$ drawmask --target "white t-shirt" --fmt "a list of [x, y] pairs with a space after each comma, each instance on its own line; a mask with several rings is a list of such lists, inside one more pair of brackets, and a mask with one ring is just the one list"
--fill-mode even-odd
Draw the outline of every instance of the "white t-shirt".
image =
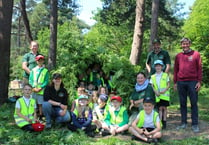
[[[27, 106], [29, 106], [30, 101], [32, 97], [31, 95], [30, 98], [27, 98], [23, 96], [23, 98]], [[20, 103], [17, 99], [15, 107], [16, 108], [20, 109], [21, 108]], [[36, 110], [37, 107], [35, 103], [34, 107]]]

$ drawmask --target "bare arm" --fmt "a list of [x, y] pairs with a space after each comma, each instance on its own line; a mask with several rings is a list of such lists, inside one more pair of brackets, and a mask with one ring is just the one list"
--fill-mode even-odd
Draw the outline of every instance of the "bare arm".
[[169, 73], [170, 69], [170, 64], [166, 64], [166, 68], [165, 72], [168, 73]]
[[146, 64], [146, 68], [148, 72], [149, 74], [151, 70], [151, 68], [150, 66], [147, 62]]
[[27, 62], [23, 62], [22, 64], [22, 68], [26, 73], [30, 74], [30, 69], [27, 67], [28, 63]]

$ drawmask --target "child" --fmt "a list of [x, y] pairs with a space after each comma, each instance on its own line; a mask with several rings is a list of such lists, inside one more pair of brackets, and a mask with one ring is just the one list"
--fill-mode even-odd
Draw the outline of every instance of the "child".
[[48, 70], [44, 67], [44, 56], [39, 54], [36, 58], [35, 58], [38, 65], [34, 68], [32, 70], [30, 73], [29, 79], [29, 83], [33, 88], [33, 92], [32, 96], [36, 101], [38, 105], [39, 117], [40, 121], [42, 119], [43, 115], [42, 111], [43, 97], [45, 87], [48, 85], [49, 79], [49, 74]]
[[32, 123], [35, 123], [36, 117], [36, 103], [35, 99], [33, 99], [31, 95], [32, 91], [32, 86], [28, 84], [25, 84], [23, 88], [23, 97], [20, 98], [16, 101], [15, 110], [14, 116], [16, 124], [22, 129], [26, 131], [30, 131], [30, 132], [34, 131], [33, 126], [32, 128]]
[[93, 118], [92, 115], [92, 111], [90, 107], [88, 105], [88, 96], [84, 95], [80, 95], [78, 99], [78, 106], [76, 106], [76, 107], [72, 113], [72, 120], [73, 124], [69, 124], [68, 127], [71, 131], [76, 131], [78, 129], [84, 130], [87, 135], [93, 137], [94, 137], [94, 131], [96, 130], [96, 126], [95, 125], [91, 125], [92, 119]]
[[81, 87], [78, 87], [77, 90], [76, 94], [75, 99], [72, 103], [71, 110], [71, 112], [73, 112], [75, 108], [78, 103], [78, 99], [80, 95], [85, 94], [85, 88]]
[[143, 106], [144, 110], [141, 110], [138, 115], [136, 119], [133, 122], [131, 127], [129, 127], [129, 131], [132, 135], [133, 133], [132, 139], [138, 139], [142, 140], [146, 142], [155, 142], [159, 141], [157, 139], [161, 138], [162, 135], [161, 130], [161, 124], [159, 116], [157, 112], [155, 111], [154, 110], [154, 101], [152, 98], [148, 97], [143, 99]]
[[93, 108], [97, 108], [95, 107], [98, 106], [98, 92], [97, 91], [93, 91], [92, 98]]
[[99, 96], [98, 101], [98, 106], [95, 107], [93, 111], [93, 118], [92, 122], [96, 125], [99, 131], [101, 130], [102, 126], [103, 122], [104, 124], [104, 119], [107, 113], [107, 107], [108, 109], [107, 104], [108, 96], [104, 94], [103, 94]]
[[170, 88], [170, 83], [168, 74], [162, 71], [164, 66], [163, 62], [161, 60], [157, 60], [154, 62], [156, 73], [151, 76], [151, 78], [150, 82], [152, 85], [153, 89], [155, 93], [157, 105], [157, 107], [159, 111], [159, 115], [163, 125], [163, 129], [166, 129], [167, 111], [167, 106], [169, 106], [170, 97], [169, 86]]
[[103, 128], [105, 131], [103, 132], [108, 132], [112, 135], [116, 135], [117, 133], [121, 133], [127, 130], [129, 126], [128, 125], [128, 115], [127, 111], [125, 107], [121, 106], [122, 104], [122, 98], [119, 96], [114, 96], [110, 98], [112, 99], [111, 100], [112, 106], [110, 107], [109, 108], [108, 112], [104, 121], [105, 121]]
[[98, 92], [99, 96], [100, 94], [104, 94], [108, 95], [108, 89], [105, 87], [101, 86], [100, 88], [99, 86]]

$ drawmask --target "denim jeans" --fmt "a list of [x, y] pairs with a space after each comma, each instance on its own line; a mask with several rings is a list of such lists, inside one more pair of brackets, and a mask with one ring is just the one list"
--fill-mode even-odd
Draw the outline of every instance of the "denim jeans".
[[187, 124], [187, 96], [189, 96], [191, 107], [191, 113], [192, 125], [198, 125], [198, 104], [197, 106], [198, 100], [198, 93], [195, 88], [195, 86], [197, 83], [197, 81], [178, 81], [177, 83], [177, 87], [179, 95], [180, 104], [181, 116], [181, 122]]
[[54, 117], [55, 118], [55, 122], [58, 123], [66, 122], [70, 121], [71, 117], [69, 112], [67, 110], [66, 113], [64, 116], [60, 116], [59, 113], [62, 109], [59, 107], [58, 106], [54, 107], [48, 102], [43, 102], [42, 107], [44, 116], [46, 117], [46, 125], [51, 125], [51, 121]]

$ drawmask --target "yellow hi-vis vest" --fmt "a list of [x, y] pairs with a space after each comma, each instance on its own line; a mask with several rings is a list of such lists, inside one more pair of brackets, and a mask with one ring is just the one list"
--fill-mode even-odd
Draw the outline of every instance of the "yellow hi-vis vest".
[[[153, 83], [154, 90], [162, 91], [166, 89], [167, 85], [167, 81], [168, 75], [167, 73], [162, 73], [162, 75], [160, 81], [160, 86], [157, 85], [156, 78], [156, 74], [152, 75], [151, 78], [151, 79]], [[166, 101], [170, 101], [170, 93], [169, 88], [164, 94], [160, 94], [160, 96], [156, 96], [156, 102], [159, 102], [160, 100], [161, 99]]]
[[[138, 126], [139, 128], [143, 127], [145, 118], [145, 111], [143, 110], [142, 109], [139, 113], [139, 120], [137, 124], [137, 128]], [[155, 111], [154, 110], [153, 121], [156, 128], [156, 124], [157, 116], [159, 116], [159, 114]], [[161, 126], [162, 128], [162, 125], [160, 121]]]
[[112, 108], [113, 107], [109, 108], [110, 116], [111, 116], [110, 123], [113, 124], [118, 124], [122, 122], [123, 121], [123, 117], [124, 111], [127, 109], [123, 106], [121, 107], [120, 108], [120, 109], [116, 117], [115, 112]]
[[104, 114], [101, 113], [99, 106], [96, 107], [95, 110], [97, 116], [99, 120], [104, 120], [106, 118], [107, 112], [107, 108], [106, 110], [107, 106], [106, 104], [104, 111]]
[[[34, 85], [33, 86], [37, 88], [41, 88], [41, 85], [44, 83], [45, 77], [48, 71], [46, 68], [41, 68], [44, 70], [41, 70], [40, 74], [37, 75], [35, 72], [37, 72], [38, 67], [37, 67], [33, 70], [34, 72], [33, 78], [34, 82]], [[44, 93], [44, 89], [41, 90], [41, 91], [36, 94], [38, 94], [43, 95]]]
[[[29, 104], [29, 106], [27, 106], [23, 98], [23, 97], [17, 100], [18, 102], [19, 100], [20, 106], [20, 110], [21, 114], [30, 119], [33, 120], [33, 124], [35, 122], [34, 115], [35, 107], [35, 103], [36, 105], [35, 99], [31, 98]], [[18, 116], [15, 108], [14, 116], [16, 124], [20, 127], [22, 127], [26, 125], [31, 124], [23, 118]]]

